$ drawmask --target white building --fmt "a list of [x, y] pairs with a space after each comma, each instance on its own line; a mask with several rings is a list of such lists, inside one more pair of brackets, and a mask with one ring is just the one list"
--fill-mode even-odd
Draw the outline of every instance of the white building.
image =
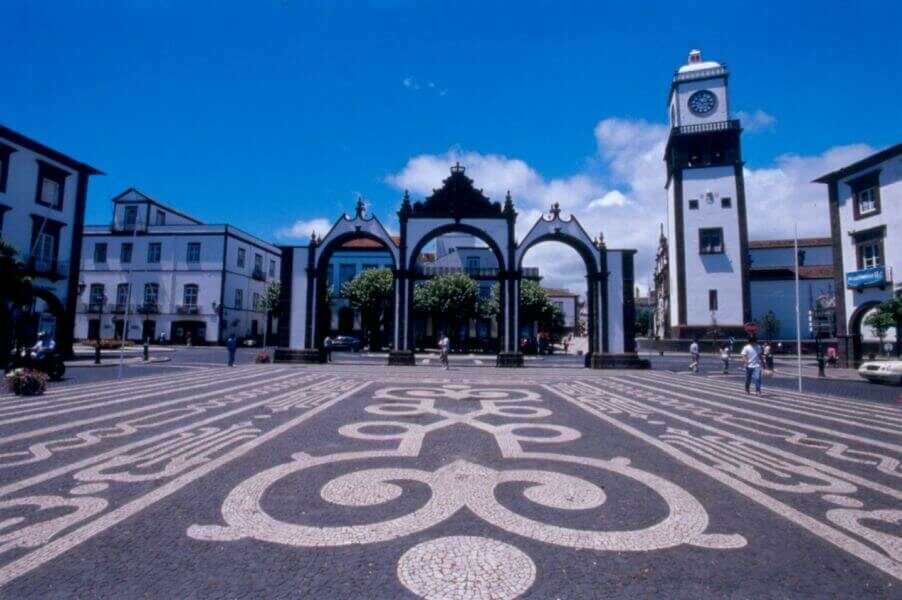
[[[828, 193], [833, 249], [835, 283], [837, 291], [837, 337], [841, 340], [840, 351], [844, 358], [859, 360], [865, 351], [875, 351], [877, 348], [865, 348], [862, 343], [862, 322], [865, 316], [881, 302], [902, 292], [902, 284], [899, 280], [902, 269], [902, 144], [898, 144], [814, 180], [828, 185]], [[889, 338], [896, 340], [899, 332]]]
[[82, 234], [89, 176], [99, 174], [98, 170], [5, 127], [0, 126], [0, 237], [18, 251], [17, 258], [25, 263], [31, 273], [35, 302], [23, 313], [15, 314], [16, 334], [26, 340], [43, 331], [53, 336], [59, 348], [68, 354], [71, 350], [78, 284], [78, 268], [82, 246]]
[[168, 338], [171, 342], [214, 343], [222, 341], [229, 335], [261, 341], [266, 325], [266, 313], [257, 306], [268, 284], [280, 278], [280, 250], [274, 246], [229, 225], [207, 225], [134, 189], [129, 189], [113, 199], [113, 220], [110, 225], [85, 227], [81, 280], [84, 291], [78, 311], [75, 337], [83, 339], [122, 337], [125, 318], [129, 314], [128, 340]]
[[563, 313], [565, 334], [573, 332], [576, 327], [582, 302], [580, 300], [580, 295], [565, 289], [551, 288], [543, 288], [548, 296], [549, 301], [557, 307]]
[[750, 316], [748, 269], [748, 238], [740, 140], [741, 130], [739, 121], [731, 118], [727, 85], [728, 73], [724, 65], [711, 61], [702, 62], [700, 51], [691, 51], [688, 63], [677, 70], [672, 80], [668, 103], [671, 131], [665, 152], [667, 203], [669, 302], [669, 336], [680, 338], [702, 336], [716, 324], [722, 330], [740, 332]]

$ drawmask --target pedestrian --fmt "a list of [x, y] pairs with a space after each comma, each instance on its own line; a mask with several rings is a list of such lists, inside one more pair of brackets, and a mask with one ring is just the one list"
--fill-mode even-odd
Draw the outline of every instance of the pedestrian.
[[731, 351], [729, 346], [725, 344], [720, 351], [720, 357], [723, 363], [723, 367], [722, 374], [728, 374], [729, 370], [729, 366], [731, 355]]
[[763, 363], [764, 373], [764, 377], [772, 377], [774, 370], [774, 358], [772, 348], [770, 343], [766, 342], [763, 348], [763, 357], [764, 365]]
[[327, 335], [325, 339], [324, 338], [325, 359], [327, 363], [332, 362], [332, 355], [333, 341], [331, 337]]
[[691, 344], [689, 349], [691, 357], [690, 367], [690, 371], [694, 373], [699, 373], [699, 368], [700, 354], [698, 340], [697, 338], [694, 338]]
[[235, 359], [237, 348], [237, 340], [234, 334], [231, 334], [227, 339], [226, 343], [228, 354], [228, 366], [232, 368], [235, 364]]
[[192, 334], [188, 331], [185, 338], [186, 342], [186, 346], [190, 347], [191, 345], [192, 347]]
[[450, 347], [450, 340], [447, 336], [442, 333], [440, 336], [439, 342], [440, 358], [441, 364], [445, 370], [449, 370], [449, 361], [448, 354]]
[[837, 350], [835, 346], [829, 346], [827, 349], [827, 364], [832, 367], [836, 366], [838, 362], [838, 355]]
[[761, 375], [762, 367], [762, 349], [755, 336], [748, 337], [748, 342], [743, 348], [741, 353], [745, 363], [746, 374], [745, 383], [745, 392], [750, 395], [750, 387], [753, 380], [755, 382], [756, 394], [760, 397], [762, 381]]
[[563, 342], [563, 346], [564, 354], [567, 355], [568, 353], [571, 338], [569, 334], [568, 336], [564, 338]]

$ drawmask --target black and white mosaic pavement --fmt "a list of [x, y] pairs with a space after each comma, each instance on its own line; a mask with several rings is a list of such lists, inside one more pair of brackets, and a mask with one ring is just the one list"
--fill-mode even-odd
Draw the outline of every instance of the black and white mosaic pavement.
[[0, 395], [0, 596], [11, 598], [93, 597], [316, 597], [320, 598], [899, 597], [902, 576], [902, 408], [833, 396], [769, 390], [763, 397], [747, 396], [736, 382], [662, 372], [598, 373], [581, 370], [451, 370], [353, 365], [310, 366], [250, 365], [62, 386], [34, 399]]

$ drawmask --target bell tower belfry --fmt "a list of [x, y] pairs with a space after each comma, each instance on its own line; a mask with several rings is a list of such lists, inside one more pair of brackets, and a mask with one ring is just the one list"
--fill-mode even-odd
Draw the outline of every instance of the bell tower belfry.
[[669, 244], [670, 338], [704, 337], [714, 326], [723, 331], [741, 333], [743, 325], [750, 320], [750, 306], [748, 272], [748, 235], [740, 138], [741, 128], [739, 120], [730, 118], [728, 89], [728, 72], [726, 66], [714, 61], [702, 61], [700, 50], [692, 50], [686, 64], [677, 69], [672, 80], [668, 100], [670, 131], [664, 158], [667, 168], [667, 224]]

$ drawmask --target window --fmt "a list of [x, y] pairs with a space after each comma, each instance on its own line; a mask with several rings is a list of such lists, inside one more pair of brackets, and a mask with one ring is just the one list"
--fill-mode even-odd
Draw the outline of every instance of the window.
[[[5, 193], [6, 191], [9, 169], [10, 155], [16, 150], [12, 146], [8, 146], [0, 142], [0, 193]], [[0, 216], [2, 216], [2, 210], [0, 210]]]
[[272, 278], [276, 277], [275, 276], [276, 266], [276, 262], [274, 259], [270, 259], [269, 264], [269, 276]]
[[159, 285], [156, 283], [146, 283], [144, 287], [144, 305], [147, 307], [154, 307], [158, 304], [159, 292]]
[[128, 264], [132, 262], [133, 245], [129, 242], [130, 243], [122, 243], [120, 250], [120, 262], [123, 264]]
[[137, 214], [138, 206], [126, 206], [124, 209], [124, 224], [125, 228], [132, 228], [136, 225], [137, 221]]
[[64, 193], [65, 182], [68, 172], [46, 162], [38, 160], [38, 175], [37, 182], [36, 203], [58, 210], [62, 210]]
[[116, 306], [117, 310], [124, 310], [128, 303], [129, 289], [129, 285], [126, 283], [122, 283], [117, 285], [116, 296]]
[[555, 300], [551, 302], [554, 304], [553, 305], [563, 314], [564, 310], [564, 301]]
[[107, 243], [95, 243], [94, 248], [94, 263], [107, 263]]
[[161, 242], [153, 242], [148, 245], [147, 264], [159, 264], [161, 261]]
[[870, 187], [857, 192], [856, 191], [855, 198], [860, 216], [866, 216], [878, 211], [877, 200], [877, 187]]
[[699, 201], [696, 199], [690, 199], [688, 202], [688, 208], [691, 210], [697, 210], [699, 207]]
[[161, 210], [157, 210], [156, 212], [155, 225], [166, 225], [166, 213]]
[[723, 228], [704, 228], [699, 230], [699, 254], [716, 254], [724, 252], [723, 235]]
[[709, 311], [718, 311], [718, 293], [716, 289], [711, 289], [713, 290], [709, 290]]
[[35, 242], [33, 258], [36, 270], [40, 272], [45, 272], [52, 269], [55, 258], [55, 237], [46, 231], [38, 234]]
[[198, 285], [194, 284], [185, 284], [183, 292], [183, 304], [187, 307], [196, 307], [197, 305], [199, 289]]
[[254, 293], [253, 296], [253, 302], [252, 307], [254, 311], [259, 311], [260, 309], [260, 294], [258, 293]]
[[861, 175], [855, 179], [848, 182], [852, 192], [853, 216], [855, 220], [866, 218], [879, 214], [881, 210], [879, 183], [879, 170]]
[[721, 206], [726, 209], [731, 208], [731, 198], [729, 197], [722, 197], [721, 200]]
[[239, 309], [243, 308], [243, 289], [236, 289], [235, 291], [234, 304], [234, 308]]
[[95, 311], [101, 307], [104, 301], [104, 285], [95, 283], [90, 286], [89, 298], [90, 310]]
[[186, 261], [188, 263], [200, 263], [200, 258], [201, 244], [198, 242], [190, 242], [187, 244]]
[[254, 269], [256, 272], [263, 273], [263, 257], [260, 253], [255, 253], [254, 260]]
[[467, 272], [474, 272], [480, 270], [480, 257], [467, 257]]
[[339, 264], [339, 279], [338, 286], [340, 291], [342, 286], [347, 282], [353, 279], [356, 275], [356, 264]]
[[881, 266], [883, 263], [883, 239], [877, 239], [864, 242], [857, 245], [857, 250], [858, 268], [863, 269]]
[[244, 268], [246, 263], [246, 250], [243, 248], [238, 248], [237, 253], [237, 267]]

